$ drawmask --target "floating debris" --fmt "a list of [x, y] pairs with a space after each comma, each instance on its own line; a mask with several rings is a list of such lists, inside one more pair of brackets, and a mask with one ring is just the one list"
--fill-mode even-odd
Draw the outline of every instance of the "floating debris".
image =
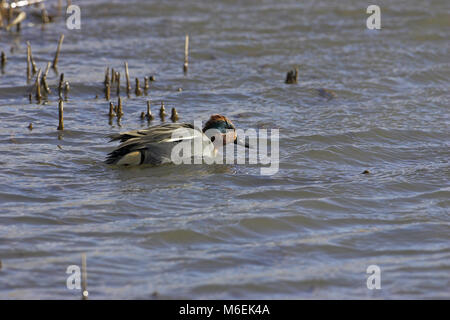
[[149, 79], [151, 82], [155, 81], [155, 77], [153, 75], [149, 77]]
[[361, 173], [364, 174], [370, 174], [370, 171], [369, 170], [365, 170]]
[[57, 130], [64, 130], [63, 112], [63, 108], [64, 104], [62, 99], [60, 99], [59, 102], [59, 109], [58, 107], [59, 113], [59, 124]]
[[185, 53], [183, 69], [184, 73], [187, 73], [188, 69], [188, 62], [189, 44], [189, 35], [186, 35], [185, 40]]
[[52, 67], [55, 69], [57, 69], [58, 59], [59, 61], [59, 56], [61, 48], [64, 38], [64, 34], [61, 34], [59, 39], [57, 48], [54, 60], [53, 61]]
[[175, 108], [172, 108], [171, 113], [171, 120], [174, 122], [176, 122], [179, 118], [177, 111]]
[[328, 100], [330, 100], [336, 97], [336, 95], [334, 91], [328, 89], [320, 88], [321, 89], [317, 89], [317, 91], [319, 95], [320, 96], [327, 99]]
[[140, 96], [142, 95], [142, 91], [140, 87], [140, 83], [138, 78], [135, 79], [136, 85], [135, 92], [136, 96]]
[[31, 123], [30, 122], [27, 128], [31, 131], [33, 128], [33, 124]]
[[178, 92], [182, 92], [184, 90], [180, 87], [176, 90], [178, 90]]
[[141, 112], [140, 118], [143, 120], [146, 118], [145, 112]]
[[293, 69], [295, 70], [290, 70], [287, 74], [285, 82], [287, 84], [294, 84], [298, 83], [298, 68]]

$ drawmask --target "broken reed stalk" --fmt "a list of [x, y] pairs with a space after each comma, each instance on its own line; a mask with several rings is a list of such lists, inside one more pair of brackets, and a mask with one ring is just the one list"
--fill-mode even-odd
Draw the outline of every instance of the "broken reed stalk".
[[59, 124], [57, 130], [64, 130], [63, 112], [63, 108], [64, 104], [62, 99], [60, 99], [59, 102]]
[[109, 72], [109, 68], [108, 66], [105, 73], [104, 86], [105, 84], [105, 88], [106, 90], [106, 85], [109, 84], [110, 84]]
[[118, 97], [120, 94], [120, 73], [118, 72], [116, 72], [115, 78], [117, 86], [116, 93]]
[[146, 96], [148, 94], [149, 86], [149, 79], [148, 77], [144, 77], [144, 92]]
[[67, 102], [68, 96], [68, 94], [70, 90], [70, 85], [68, 81], [65, 81], [64, 86], [64, 97]]
[[176, 122], [179, 118], [177, 111], [175, 108], [172, 108], [171, 113], [171, 120], [174, 122]]
[[43, 25], [44, 24], [46, 24], [50, 22], [50, 21], [47, 10], [46, 11], [45, 5], [42, 5], [41, 16]]
[[108, 102], [110, 99], [110, 86], [108, 82], [105, 86], [105, 98]]
[[185, 53], [183, 69], [184, 73], [187, 73], [188, 69], [188, 62], [189, 44], [189, 35], [186, 35], [185, 42]]
[[47, 95], [51, 93], [51, 91], [48, 85], [47, 80], [47, 75], [44, 73], [42, 76], [42, 81], [41, 79], [42, 85]]
[[111, 101], [109, 104], [109, 117], [111, 118], [115, 116], [114, 109], [114, 105]]
[[58, 93], [61, 100], [62, 97], [62, 93], [64, 82], [64, 74], [63, 72], [60, 76], [60, 79], [58, 87]]
[[288, 84], [294, 84], [298, 83], [298, 77], [299, 73], [298, 72], [298, 68], [293, 69], [295, 70], [291, 70], [287, 73], [285, 83]]
[[44, 74], [47, 78], [49, 70], [51, 66], [51, 62], [49, 62], [48, 61], [47, 66], [45, 70]]
[[57, 7], [57, 15], [60, 16], [62, 11], [62, 0], [58, 0]]
[[41, 92], [41, 74], [42, 72], [40, 68], [36, 77], [35, 88], [36, 86], [36, 99], [39, 103], [42, 97]]
[[116, 76], [114, 68], [112, 68], [111, 71], [111, 84], [112, 86], [115, 82], [115, 76]]
[[138, 78], [135, 79], [136, 85], [135, 92], [136, 96], [140, 96], [142, 95], [142, 91], [140, 87], [140, 83]]
[[32, 71], [34, 75], [37, 71], [36, 63], [35, 62], [32, 54], [31, 45], [28, 40], [27, 43], [27, 50], [29, 50], [30, 64], [31, 62], [32, 70]]
[[61, 34], [60, 38], [59, 39], [57, 48], [54, 60], [53, 61], [52, 67], [55, 69], [57, 69], [58, 59], [59, 61], [59, 56], [61, 48], [64, 38], [64, 34]]
[[29, 44], [27, 41], [27, 81], [30, 81], [31, 79], [31, 59], [30, 57], [31, 53], [31, 49]]
[[1, 67], [2, 71], [3, 71], [6, 64], [7, 59], [6, 55], [4, 51], [2, 51], [1, 54]]
[[127, 95], [129, 95], [131, 90], [130, 80], [128, 67], [128, 63], [126, 62], [125, 62], [126, 84], [127, 85], [126, 89]]
[[[10, 23], [6, 26], [6, 31], [8, 31], [15, 25], [19, 26], [21, 22], [25, 20], [26, 16], [26, 13], [22, 11], [21, 11], [15, 19]], [[19, 29], [20, 31], [20, 26]]]
[[150, 121], [154, 119], [154, 117], [151, 112], [151, 106], [150, 108], [151, 103], [149, 99], [147, 102], [147, 112], [146, 116], [148, 121]]
[[164, 120], [164, 119], [166, 115], [165, 110], [164, 103], [165, 102], [161, 101], [160, 113], [160, 117], [163, 122]]
[[88, 296], [87, 285], [87, 268], [86, 255], [84, 252], [82, 255], [82, 265], [81, 269], [82, 273], [82, 298], [83, 300], [87, 300]]
[[121, 97], [118, 97], [118, 103], [117, 110], [116, 114], [117, 112], [117, 117], [120, 118], [123, 114], [123, 110], [122, 101]]

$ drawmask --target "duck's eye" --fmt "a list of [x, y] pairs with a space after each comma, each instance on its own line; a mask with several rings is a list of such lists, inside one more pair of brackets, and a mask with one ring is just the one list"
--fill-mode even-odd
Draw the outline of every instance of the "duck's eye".
[[215, 136], [212, 136], [211, 139], [212, 142], [216, 141], [215, 140]]

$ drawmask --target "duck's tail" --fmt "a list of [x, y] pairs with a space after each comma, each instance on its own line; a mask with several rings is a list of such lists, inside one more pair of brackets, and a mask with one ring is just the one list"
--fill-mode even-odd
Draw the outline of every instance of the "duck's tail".
[[115, 150], [108, 154], [105, 163], [113, 165], [128, 166], [139, 165], [143, 163], [145, 156], [143, 150], [137, 150], [133, 151], [128, 146], [124, 146], [126, 147], [119, 148]]

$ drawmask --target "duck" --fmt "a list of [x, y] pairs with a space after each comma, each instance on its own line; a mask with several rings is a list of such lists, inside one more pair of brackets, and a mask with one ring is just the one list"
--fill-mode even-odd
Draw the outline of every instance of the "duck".
[[231, 143], [237, 144], [249, 148], [248, 143], [241, 141], [236, 134], [236, 129], [233, 123], [225, 116], [219, 114], [215, 114], [211, 116], [202, 129], [195, 126], [189, 123], [169, 123], [153, 126], [146, 129], [136, 130], [110, 135], [109, 134], [110, 142], [116, 141], [120, 141], [120, 145], [107, 155], [105, 162], [110, 165], [125, 166], [136, 166], [145, 164], [158, 165], [173, 163], [171, 157], [172, 151], [179, 143], [186, 142], [198, 143], [202, 148], [192, 148], [192, 157], [215, 157], [221, 146]]

